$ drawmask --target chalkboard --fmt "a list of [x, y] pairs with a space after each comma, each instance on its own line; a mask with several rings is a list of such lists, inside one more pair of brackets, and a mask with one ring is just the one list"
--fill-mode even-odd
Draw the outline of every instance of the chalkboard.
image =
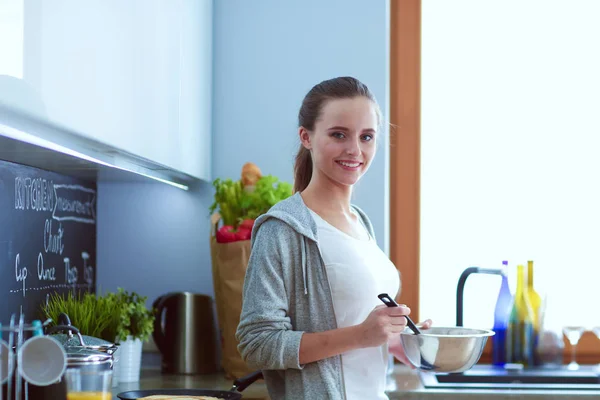
[[96, 184], [40, 169], [0, 160], [0, 323], [8, 324], [12, 313], [16, 314], [17, 321], [22, 311], [26, 322], [41, 318], [40, 309], [52, 293], [95, 291], [96, 277]]

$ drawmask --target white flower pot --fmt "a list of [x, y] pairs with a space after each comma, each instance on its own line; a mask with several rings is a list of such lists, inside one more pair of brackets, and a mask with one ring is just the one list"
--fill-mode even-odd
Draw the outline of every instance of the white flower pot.
[[127, 340], [120, 342], [118, 367], [116, 372], [118, 377], [118, 382], [138, 382], [140, 378], [142, 347], [142, 341], [139, 339], [133, 339], [129, 336]]
[[119, 368], [120, 350], [120, 346], [118, 346], [116, 351], [113, 354], [113, 371], [112, 384], [113, 388], [117, 387], [119, 383], [119, 378], [118, 374]]

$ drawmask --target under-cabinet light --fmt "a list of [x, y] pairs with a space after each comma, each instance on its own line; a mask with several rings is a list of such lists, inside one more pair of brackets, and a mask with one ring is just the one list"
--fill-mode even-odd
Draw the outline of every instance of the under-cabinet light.
[[41, 147], [85, 160], [90, 162], [109, 167], [125, 171], [149, 178], [160, 182], [165, 183], [183, 190], [189, 190], [188, 186], [161, 178], [115, 165], [106, 162], [68, 148], [50, 141], [5, 125], [0, 124], [0, 129], [3, 133], [2, 134], [7, 137]]

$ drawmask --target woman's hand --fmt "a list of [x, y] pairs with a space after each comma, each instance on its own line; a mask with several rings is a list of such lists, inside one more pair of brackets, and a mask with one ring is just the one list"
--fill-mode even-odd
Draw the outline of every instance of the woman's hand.
[[[416, 369], [410, 362], [405, 354], [404, 349], [401, 343], [400, 335], [398, 334], [393, 337], [388, 343], [388, 349], [391, 354], [398, 360], [404, 364], [407, 365], [413, 369]], [[427, 329], [431, 327], [432, 323], [431, 319], [428, 319], [420, 323], [416, 324], [418, 328], [423, 329]]]
[[406, 326], [406, 320], [405, 316], [410, 314], [410, 309], [403, 305], [396, 307], [389, 307], [385, 305], [379, 305], [369, 315], [364, 322], [358, 325], [358, 339], [361, 347], [375, 347], [384, 344], [404, 330]]
[[406, 327], [406, 320], [405, 315], [410, 315], [410, 309], [403, 305], [396, 307], [389, 307], [382, 305], [375, 308], [369, 315], [363, 323], [348, 327], [333, 329], [328, 331], [312, 333], [304, 332], [301, 338], [299, 353], [299, 363], [302, 365], [337, 355], [360, 348], [381, 346], [394, 337], [399, 337], [400, 332]]

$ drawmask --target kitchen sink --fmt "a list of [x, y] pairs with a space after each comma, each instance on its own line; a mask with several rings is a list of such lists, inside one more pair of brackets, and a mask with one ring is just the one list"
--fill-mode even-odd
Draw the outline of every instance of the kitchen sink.
[[600, 369], [595, 365], [591, 366], [583, 365], [576, 371], [569, 370], [564, 366], [526, 368], [519, 370], [513, 370], [487, 365], [477, 365], [468, 371], [462, 373], [438, 374], [427, 372], [421, 372], [421, 379], [425, 388], [440, 389], [444, 388], [449, 389], [525, 389], [580, 390], [600, 390]]

